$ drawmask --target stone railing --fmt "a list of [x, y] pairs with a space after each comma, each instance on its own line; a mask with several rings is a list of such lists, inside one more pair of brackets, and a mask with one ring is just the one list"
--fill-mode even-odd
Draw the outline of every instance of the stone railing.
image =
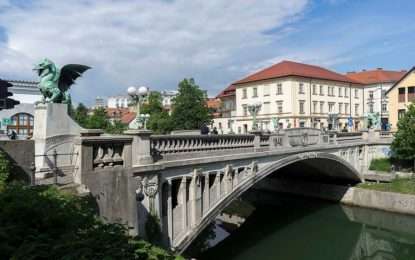
[[312, 128], [292, 128], [290, 129], [286, 129], [283, 131], [287, 134], [289, 141], [289, 145], [294, 147], [297, 146], [305, 146], [319, 144], [322, 142], [322, 134], [323, 134], [321, 130]]
[[395, 133], [397, 132], [389, 131], [380, 131], [379, 136], [381, 138], [393, 138]]
[[337, 135], [336, 137], [337, 143], [354, 142], [358, 141], [362, 141], [363, 139], [363, 137], [362, 132], [348, 132], [342, 133], [344, 132], [340, 132], [335, 135]]
[[151, 143], [151, 150], [153, 154], [164, 155], [164, 154], [179, 153], [196, 152], [218, 150], [237, 149], [254, 147], [254, 135], [153, 135], [150, 137]]

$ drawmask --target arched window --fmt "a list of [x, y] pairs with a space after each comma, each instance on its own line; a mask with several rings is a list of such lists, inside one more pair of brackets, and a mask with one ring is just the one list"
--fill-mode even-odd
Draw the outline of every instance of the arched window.
[[26, 113], [18, 113], [11, 117], [11, 124], [7, 126], [7, 131], [10, 135], [13, 130], [19, 135], [31, 135], [33, 132], [34, 117], [30, 114]]

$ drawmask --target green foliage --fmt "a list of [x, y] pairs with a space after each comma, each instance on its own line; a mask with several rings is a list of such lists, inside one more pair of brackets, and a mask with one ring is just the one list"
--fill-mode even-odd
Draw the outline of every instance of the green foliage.
[[14, 184], [10, 184], [4, 188], [0, 194], [0, 259], [175, 259], [175, 256], [140, 239], [126, 235], [126, 227], [119, 224], [104, 224], [96, 216], [90, 200], [65, 194], [55, 188], [42, 186], [31, 187]]
[[381, 158], [377, 159], [373, 159], [370, 164], [369, 169], [370, 170], [378, 171], [389, 172], [391, 169], [391, 162], [389, 158]]
[[79, 103], [74, 112], [73, 119], [81, 126], [86, 128], [87, 123], [88, 119], [88, 109], [83, 103]]
[[111, 134], [122, 134], [126, 129], [127, 131], [128, 126], [120, 121], [118, 120], [116, 120], [111, 123], [108, 123], [107, 128], [106, 126], [105, 132]]
[[10, 168], [11, 168], [9, 160], [6, 155], [4, 151], [0, 151], [0, 191], [3, 189], [9, 177], [10, 173]]
[[396, 179], [389, 183], [367, 183], [369, 182], [358, 184], [358, 186], [356, 187], [362, 188], [381, 191], [390, 192], [402, 193], [407, 194], [415, 194], [415, 181], [412, 179]]
[[104, 108], [98, 108], [93, 111], [93, 113], [87, 119], [86, 129], [87, 128], [92, 129], [106, 129], [109, 125], [110, 123], [107, 116], [106, 111]]
[[209, 124], [212, 118], [206, 105], [207, 96], [205, 92], [201, 90], [199, 86], [195, 84], [194, 79], [184, 79], [179, 83], [178, 94], [173, 101], [173, 111], [171, 117], [174, 124], [175, 129], [183, 129], [187, 130], [192, 129], [198, 129], [204, 124]]
[[161, 234], [160, 223], [159, 218], [155, 215], [151, 213], [149, 215], [148, 213], [146, 224], [145, 222], [145, 227], [147, 239], [150, 243], [157, 244], [159, 244], [161, 240]]
[[413, 160], [415, 164], [415, 104], [413, 103], [408, 106], [408, 110], [402, 118], [398, 122], [398, 130], [391, 146], [392, 152], [394, 157], [405, 160]]
[[144, 104], [141, 108], [141, 113], [146, 114], [150, 114], [149, 120], [147, 124], [147, 127], [152, 130], [157, 134], [164, 134], [168, 133], [173, 130], [173, 126], [170, 115], [163, 109], [162, 102], [162, 97], [160, 93], [156, 91], [152, 91], [148, 98], [148, 102]]

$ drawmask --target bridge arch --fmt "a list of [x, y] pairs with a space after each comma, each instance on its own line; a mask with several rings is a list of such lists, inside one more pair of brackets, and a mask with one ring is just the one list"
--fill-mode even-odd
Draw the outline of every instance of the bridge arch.
[[[355, 167], [356, 163], [351, 163], [340, 157], [334, 154], [319, 152], [311, 152], [309, 153], [293, 154], [267, 164], [262, 165], [258, 165], [254, 162], [248, 166], [245, 172], [248, 176], [244, 178], [235, 185], [233, 179], [229, 180], [229, 173], [232, 178], [239, 178], [235, 170], [227, 171], [226, 168], [223, 172], [223, 176], [219, 175], [219, 180], [224, 182], [228, 181], [232, 188], [224, 191], [213, 204], [208, 203], [209, 209], [205, 212], [202, 211], [199, 219], [195, 220], [188, 220], [187, 230], [183, 230], [182, 234], [175, 239], [173, 236], [171, 244], [174, 249], [180, 252], [184, 251], [197, 237], [203, 229], [207, 227], [229, 204], [258, 183], [269, 176], [277, 172], [285, 167], [300, 164], [313, 167], [326, 177], [335, 179], [340, 178], [346, 183], [357, 183], [361, 181], [361, 175]], [[194, 206], [188, 205], [187, 210], [194, 210], [195, 207], [200, 209], [200, 206]], [[193, 214], [186, 212], [186, 219]], [[202, 177], [194, 174], [192, 179]], [[199, 202], [204, 204], [204, 198], [200, 198]], [[171, 224], [176, 224], [176, 221], [171, 221]], [[190, 183], [197, 183], [193, 179]], [[191, 184], [185, 186], [191, 188]], [[222, 185], [219, 182], [219, 187]]]

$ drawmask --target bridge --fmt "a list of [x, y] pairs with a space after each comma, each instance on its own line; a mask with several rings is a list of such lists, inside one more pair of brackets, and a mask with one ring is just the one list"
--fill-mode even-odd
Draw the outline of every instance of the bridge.
[[352, 185], [361, 182], [370, 162], [374, 158], [387, 156], [392, 138], [390, 132], [370, 131], [355, 133], [325, 133], [318, 129], [306, 128], [292, 128], [268, 136], [257, 132], [246, 135], [154, 135], [149, 130], [130, 130], [121, 136], [90, 135], [82, 136], [76, 139], [74, 148], [78, 156], [74, 172], [74, 181], [95, 197], [101, 215], [106, 221], [124, 223], [131, 227], [131, 233], [146, 237], [146, 225], [150, 220], [149, 216], [155, 216], [159, 219], [163, 242], [174, 250], [183, 251], [216, 216], [232, 202], [248, 190], [260, 186], [273, 178], [299, 178], [303, 181], [318, 182]]

